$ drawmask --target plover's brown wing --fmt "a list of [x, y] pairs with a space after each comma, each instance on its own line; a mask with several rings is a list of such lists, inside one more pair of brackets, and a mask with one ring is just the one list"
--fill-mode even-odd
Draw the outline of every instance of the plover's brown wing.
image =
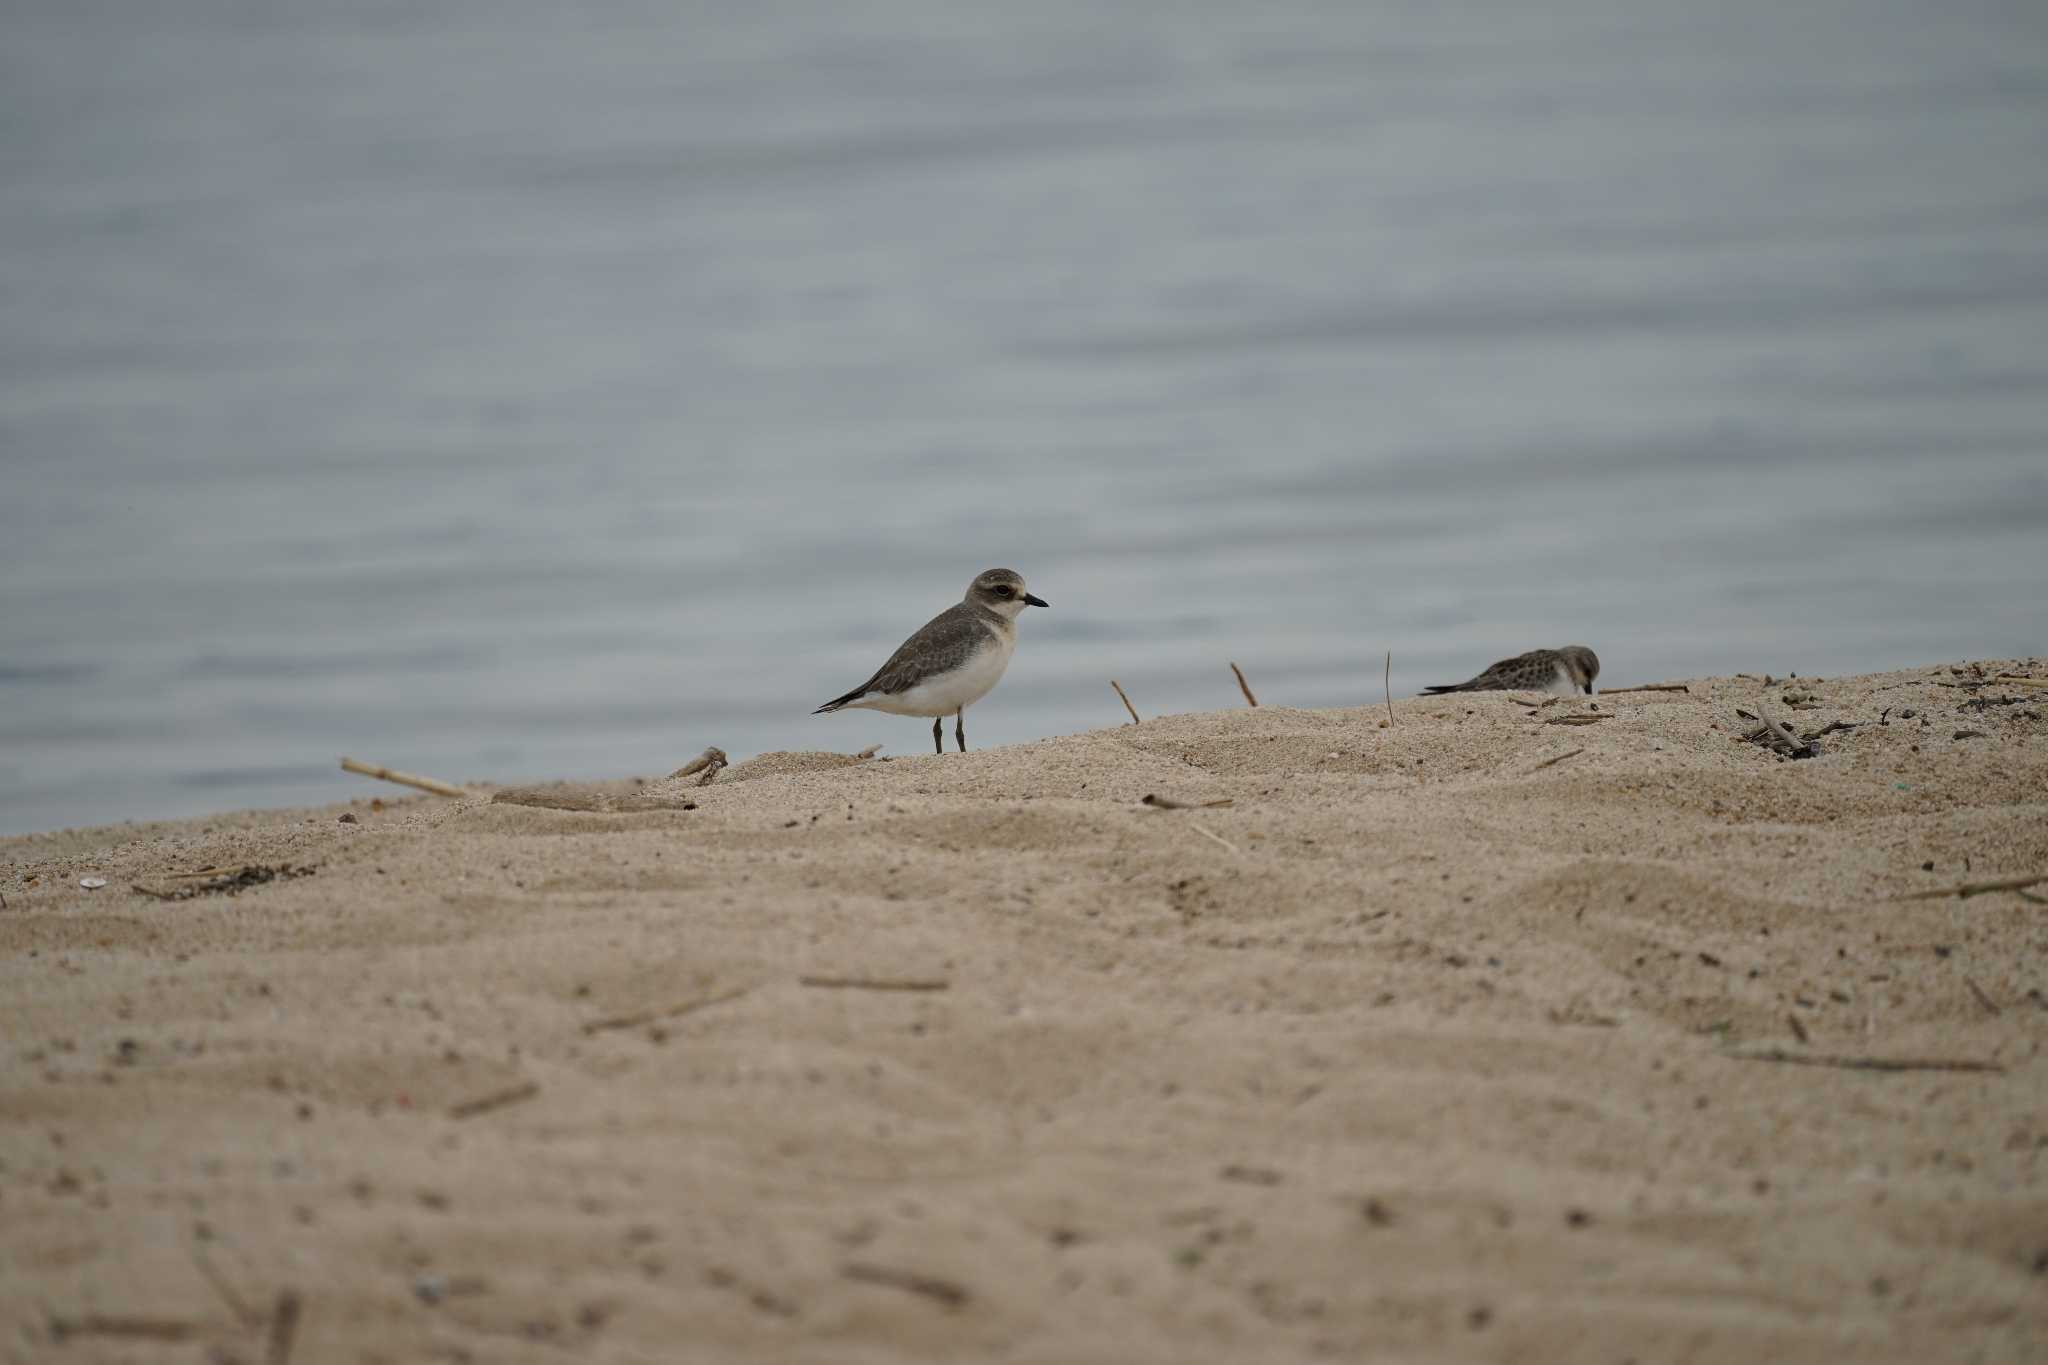
[[978, 608], [963, 602], [939, 614], [905, 641], [866, 683], [816, 709], [813, 715], [833, 711], [871, 695], [898, 695], [934, 676], [958, 669], [990, 641], [991, 633]]
[[1536, 650], [1494, 663], [1477, 676], [1459, 684], [1431, 686], [1424, 689], [1427, 694], [1485, 690], [1541, 690], [1549, 685], [1555, 674], [1557, 662], [1554, 650]]

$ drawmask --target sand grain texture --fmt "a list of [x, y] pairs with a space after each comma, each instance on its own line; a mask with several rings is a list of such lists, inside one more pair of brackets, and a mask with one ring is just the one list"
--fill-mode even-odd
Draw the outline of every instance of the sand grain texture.
[[[870, 726], [914, 756], [761, 755], [695, 784], [578, 787], [590, 810], [415, 799], [1, 840], [0, 1357], [15, 1360], [264, 1360], [291, 1294], [290, 1360], [1262, 1361], [1351, 1360], [2022, 1360], [2048, 1354], [2048, 908], [2016, 892], [1902, 901], [1932, 887], [2048, 870], [2048, 702], [1959, 709], [2000, 689], [1947, 667], [1770, 687], [1740, 677], [1528, 710], [1497, 693], [1400, 700], [1390, 728], [1372, 676], [1353, 711], [1247, 707], [942, 758], [915, 754], [915, 726]], [[1760, 693], [1802, 732], [1841, 719], [1821, 758], [1788, 763], [1742, 739], [1734, 707]], [[168, 903], [128, 887], [240, 861], [315, 872]], [[1772, 1048], [1830, 1056], [1980, 1060], [1999, 1071], [1876, 1073], [1735, 1059]], [[1543, 722], [1595, 705], [1611, 722], [1567, 729]], [[1147, 809], [1146, 793], [1229, 807]]]

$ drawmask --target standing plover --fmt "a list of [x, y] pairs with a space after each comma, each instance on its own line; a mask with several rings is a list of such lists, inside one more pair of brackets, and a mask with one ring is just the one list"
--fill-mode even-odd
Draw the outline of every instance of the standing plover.
[[948, 713], [956, 716], [956, 738], [961, 752], [965, 750], [964, 709], [992, 690], [1003, 674], [1016, 643], [1016, 619], [1027, 606], [1045, 607], [1049, 604], [1026, 591], [1023, 578], [1012, 570], [998, 568], [985, 571], [973, 580], [960, 603], [944, 611], [907, 639], [866, 683], [816, 709], [815, 715], [847, 708], [868, 708], [899, 715], [934, 716], [933, 734], [936, 750], [943, 754], [942, 719]]
[[1600, 665], [1592, 650], [1584, 646], [1571, 645], [1556, 649], [1539, 649], [1495, 663], [1474, 678], [1459, 684], [1431, 686], [1424, 689], [1427, 694], [1489, 690], [1520, 690], [1545, 691], [1560, 695], [1591, 694]]

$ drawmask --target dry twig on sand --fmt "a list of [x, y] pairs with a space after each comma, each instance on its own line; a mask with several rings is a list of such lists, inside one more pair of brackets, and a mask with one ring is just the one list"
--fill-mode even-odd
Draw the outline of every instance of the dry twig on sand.
[[171, 874], [164, 879], [170, 886], [155, 886], [142, 882], [131, 883], [133, 891], [164, 901], [176, 902], [214, 895], [231, 895], [278, 880], [286, 880], [313, 875], [318, 868], [311, 866], [293, 866], [286, 864], [268, 866], [251, 864], [232, 869], [201, 873]]
[[242, 1298], [206, 1254], [199, 1242], [195, 1241], [190, 1248], [190, 1257], [199, 1272], [237, 1320], [247, 1327], [252, 1327], [260, 1321], [261, 1314]]
[[1258, 701], [1249, 686], [1242, 671], [1235, 662], [1231, 661], [1229, 665], [1235, 676], [1242, 693], [1250, 706], [1255, 708], [1259, 705]]
[[1187, 827], [1221, 845], [1234, 855], [1242, 856], [1241, 850], [1231, 842], [1198, 824], [1189, 824]]
[[631, 813], [668, 810], [688, 811], [698, 809], [696, 802], [685, 799], [656, 797], [629, 793], [620, 795], [572, 787], [511, 789], [494, 793], [492, 803], [564, 811], [602, 813]]
[[669, 780], [675, 780], [702, 772], [697, 785], [701, 786], [708, 785], [729, 762], [724, 750], [715, 747], [709, 747], [682, 767], [669, 775]]
[[587, 1035], [629, 1028], [685, 1015], [739, 998], [751, 991], [750, 985], [730, 989], [714, 995], [695, 999], [671, 1006], [591, 1021], [582, 1025], [582, 1031]]
[[1395, 722], [1394, 712], [1391, 703], [1390, 681], [1391, 665], [1391, 649], [1386, 652], [1383, 673], [1383, 693], [1388, 714], [1388, 721], [1390, 729]]
[[1941, 1071], [2003, 1074], [2005, 1068], [1998, 1063], [1966, 1059], [1916, 1058], [1890, 1058], [1790, 1052], [1780, 1047], [1754, 1052], [1731, 1051], [1721, 1054], [1731, 1059], [1739, 1060], [1885, 1072]]
[[1610, 688], [1600, 689], [1602, 695], [1639, 692], [1682, 692], [1689, 693], [1689, 686], [1682, 684], [1650, 684], [1630, 687]]
[[1967, 899], [1975, 895], [2007, 890], [2018, 891], [2048, 881], [2048, 872], [2030, 875], [1975, 882], [1905, 894], [1891, 898], [1898, 901], [1913, 900], [1941, 899], [1952, 895]]
[[1579, 748], [1557, 755], [1538, 764], [1530, 770], [1532, 774], [1537, 771], [1541, 771], [1585, 752], [1584, 748]]
[[935, 1276], [867, 1263], [853, 1262], [842, 1266], [842, 1273], [847, 1279], [893, 1288], [932, 1299], [949, 1308], [957, 1308], [966, 1303], [971, 1296], [968, 1290], [958, 1283]]
[[541, 1087], [535, 1082], [524, 1082], [450, 1107], [448, 1116], [455, 1119], [465, 1119], [493, 1111], [538, 1096]]
[[54, 1318], [48, 1323], [51, 1338], [60, 1344], [71, 1337], [96, 1336], [162, 1342], [179, 1342], [192, 1339], [200, 1333], [197, 1324], [177, 1320], [128, 1315], [91, 1314], [77, 1319]]
[[288, 1365], [293, 1348], [301, 1312], [301, 1298], [295, 1290], [285, 1289], [280, 1291], [275, 1301], [266, 1344], [266, 1365]]
[[[1813, 739], [1801, 739], [1788, 724], [1773, 720], [1759, 697], [1755, 702], [1759, 726], [1741, 737], [1788, 759], [1802, 759], [1818, 757], [1823, 751]], [[1743, 714], [1738, 707], [1738, 716]]]
[[1132, 724], [1139, 724], [1140, 720], [1129, 698], [1116, 680], [1111, 679], [1110, 684], [1124, 704], [1132, 719]]
[[452, 798], [461, 799], [473, 798], [478, 794], [462, 787], [436, 779], [390, 769], [381, 766], [363, 763], [344, 756], [339, 763], [343, 770]]
[[950, 980], [945, 978], [861, 978], [818, 975], [805, 975], [799, 977], [799, 985], [810, 988], [863, 990], [887, 992], [932, 992], [950, 989]]
[[2048, 688], [2048, 680], [2001, 674], [1997, 676], [1997, 681], [2018, 686], [2040, 689]]
[[1542, 723], [1550, 725], [1586, 726], [1615, 718], [1611, 713], [1580, 713], [1550, 718]]
[[1197, 802], [1180, 800], [1151, 792], [1140, 799], [1142, 804], [1156, 809], [1169, 810], [1215, 808], [1229, 807], [1234, 804], [1234, 798], [1221, 798]]

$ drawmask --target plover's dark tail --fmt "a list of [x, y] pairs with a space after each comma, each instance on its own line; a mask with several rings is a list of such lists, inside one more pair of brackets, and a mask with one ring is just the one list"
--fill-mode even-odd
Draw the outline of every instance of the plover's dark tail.
[[866, 695], [868, 689], [863, 686], [828, 702], [816, 709], [812, 714], [823, 714], [833, 712], [842, 708]]
[[1471, 682], [1457, 684], [1425, 686], [1423, 693], [1432, 695], [1470, 690]]

